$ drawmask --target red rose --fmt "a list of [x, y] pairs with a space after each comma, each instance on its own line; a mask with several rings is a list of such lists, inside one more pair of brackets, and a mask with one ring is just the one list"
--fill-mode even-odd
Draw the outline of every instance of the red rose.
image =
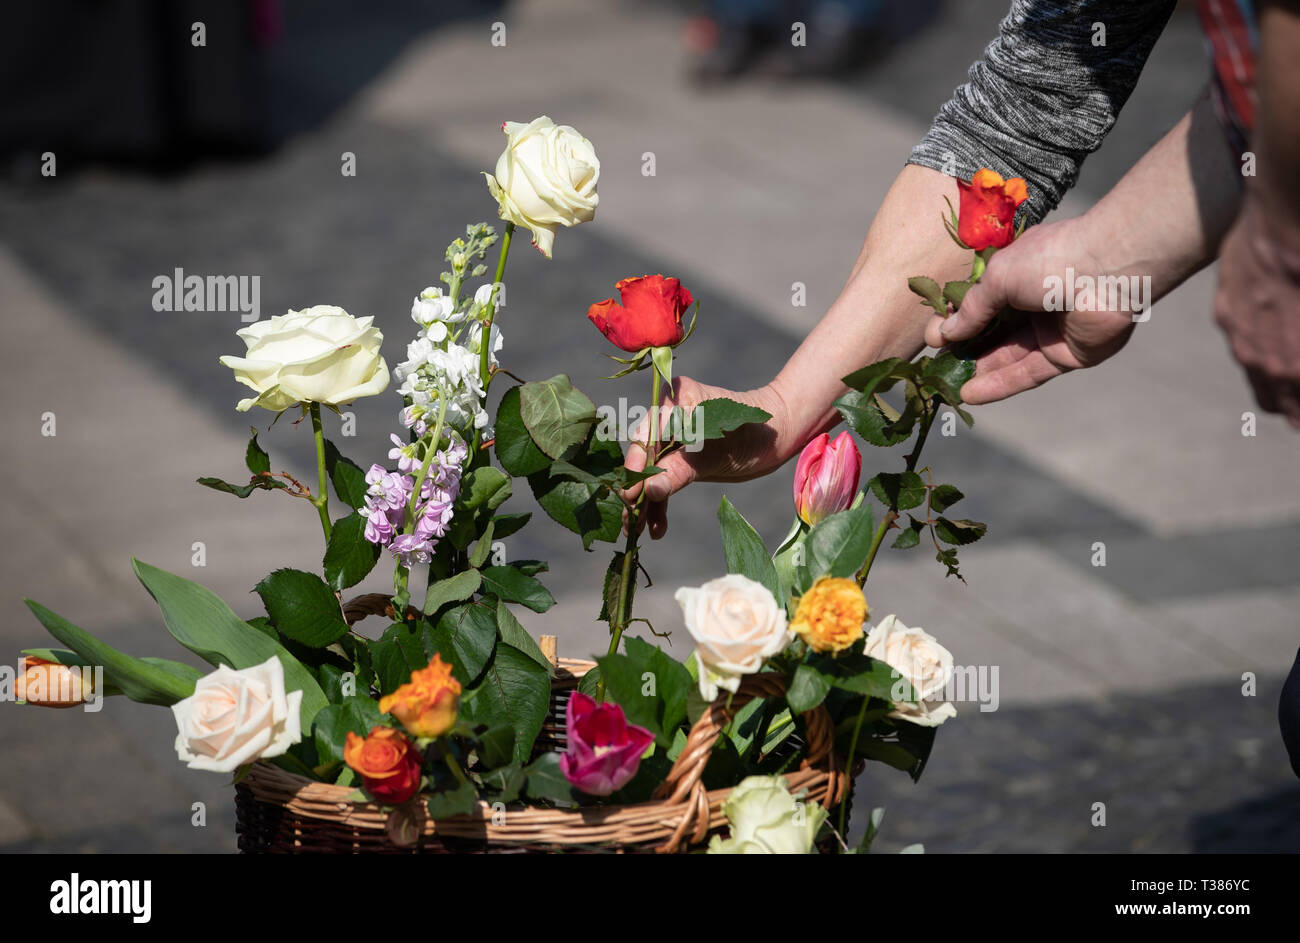
[[385, 804], [398, 805], [408, 800], [419, 791], [421, 783], [421, 755], [400, 731], [390, 727], [376, 726], [365, 739], [350, 731], [347, 733], [344, 755], [346, 764], [360, 775], [367, 791], [378, 801]]
[[986, 168], [978, 171], [969, 184], [959, 179], [960, 206], [957, 233], [962, 242], [976, 252], [990, 247], [1003, 248], [1014, 239], [1014, 219], [1017, 209], [1028, 198], [1026, 182], [1020, 178], [1003, 179], [998, 173]]
[[620, 280], [616, 286], [622, 300], [622, 305], [610, 298], [590, 306], [587, 317], [612, 343], [625, 351], [635, 352], [647, 347], [673, 347], [684, 338], [683, 313], [694, 302], [690, 292], [674, 277], [666, 278], [660, 274]]

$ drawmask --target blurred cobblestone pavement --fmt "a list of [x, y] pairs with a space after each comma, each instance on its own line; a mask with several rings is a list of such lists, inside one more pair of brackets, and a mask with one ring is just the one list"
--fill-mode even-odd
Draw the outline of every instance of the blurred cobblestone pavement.
[[[265, 160], [207, 165], [167, 178], [106, 169], [0, 189], [0, 298], [10, 355], [0, 378], [5, 448], [0, 466], [0, 637], [10, 657], [47, 639], [20, 599], [34, 597], [128, 652], [185, 659], [129, 568], [130, 555], [189, 575], [194, 541], [206, 544], [207, 567], [191, 572], [248, 617], [259, 612], [250, 588], [273, 567], [318, 565], [320, 532], [304, 505], [259, 494], [243, 503], [192, 484], [199, 475], [237, 476], [249, 419], [233, 411], [239, 390], [216, 357], [237, 351], [238, 313], [154, 313], [151, 280], [164, 272], [261, 274], [263, 316], [324, 302], [376, 317], [392, 356], [408, 338], [410, 297], [437, 279], [443, 246], [462, 226], [494, 211], [480, 179], [501, 149], [500, 123], [545, 113], [591, 137], [603, 162], [596, 223], [559, 234], [551, 263], [524, 249], [510, 259], [505, 366], [529, 379], [566, 371], [598, 402], [642, 401], [642, 387], [605, 380], [604, 348], [582, 315], [625, 274], [676, 273], [703, 302], [700, 329], [680, 354], [677, 371], [741, 390], [765, 383], [840, 289], [874, 209], [926, 122], [995, 29], [999, 0], [953, 3], [855, 79], [837, 84], [756, 78], [700, 94], [684, 80], [680, 51], [684, 5], [535, 0], [404, 35], [406, 4], [377, 3], [365, 29], [340, 26], [336, 5], [287, 4], [288, 38], [273, 71], [280, 109], [305, 129]], [[1275, 417], [1260, 416], [1257, 437], [1241, 436], [1241, 414], [1256, 407], [1208, 314], [1214, 274], [1204, 272], [1162, 303], [1119, 358], [1016, 400], [976, 410], [976, 428], [934, 441], [926, 458], [965, 492], [968, 515], [989, 522], [988, 538], [962, 552], [968, 587], [948, 580], [926, 555], [885, 554], [869, 586], [872, 609], [935, 632], [961, 664], [999, 666], [999, 710], [965, 704], [944, 728], [921, 783], [876, 764], [858, 783], [861, 806], [887, 807], [878, 851], [923, 841], [929, 851], [1300, 851], [1300, 786], [1288, 767], [1275, 722], [1279, 686], [1300, 642], [1300, 490], [1295, 486], [1300, 439]], [[0, 782], [0, 851], [233, 851], [233, 793], [222, 776], [190, 772], [175, 761], [171, 713], [111, 699], [99, 714], [0, 705], [5, 774]], [[1185, 110], [1206, 75], [1194, 18], [1179, 10], [1116, 130], [1061, 213], [1083, 209]], [[551, 560], [547, 582], [561, 603], [528, 627], [559, 635], [561, 654], [585, 655], [604, 645], [594, 620], [606, 550], [587, 556], [572, 536], [540, 515], [510, 553]], [[644, 553], [655, 583], [637, 602], [661, 630], [680, 626], [671, 591], [723, 571], [714, 514], [723, 488], [701, 484], [672, 501], [669, 537]], [[334, 112], [305, 121], [332, 62], [372, 42], [401, 52]], [[791, 515], [788, 471], [724, 491], [773, 544]], [[398, 401], [391, 394], [357, 403], [357, 435], [344, 450], [364, 465], [385, 455]], [[311, 468], [309, 436], [286, 421], [262, 437], [278, 464]], [[898, 456], [865, 453], [867, 469], [891, 470]], [[808, 307], [790, 307], [791, 282], [807, 284]], [[508, 24], [507, 46], [489, 46], [491, 22]], [[339, 175], [342, 152], [357, 154], [357, 177]], [[44, 411], [57, 414], [57, 436], [39, 434]], [[1107, 567], [1090, 565], [1095, 541], [1107, 544]], [[206, 803], [207, 827], [192, 826], [193, 802]], [[657, 175], [640, 175], [644, 152], [656, 153]], [[1245, 671], [1259, 678], [1255, 696], [1241, 695]], [[1097, 801], [1108, 808], [1105, 828], [1090, 824]], [[690, 649], [678, 630], [671, 649], [682, 658]]]

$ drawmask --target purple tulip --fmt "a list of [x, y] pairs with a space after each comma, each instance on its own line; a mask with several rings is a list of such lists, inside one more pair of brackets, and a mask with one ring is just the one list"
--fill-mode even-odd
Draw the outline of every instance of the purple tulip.
[[628, 724], [622, 708], [614, 703], [598, 704], [588, 695], [575, 691], [570, 696], [566, 708], [567, 751], [560, 758], [561, 771], [571, 785], [587, 794], [606, 796], [621, 788], [635, 776], [642, 756], [653, 741], [653, 735], [642, 727]]

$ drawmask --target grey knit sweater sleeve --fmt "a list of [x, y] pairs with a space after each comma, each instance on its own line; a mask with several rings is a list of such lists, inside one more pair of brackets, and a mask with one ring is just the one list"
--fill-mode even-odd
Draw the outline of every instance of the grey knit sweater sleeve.
[[1175, 0], [1013, 0], [1010, 10], [999, 26], [999, 34], [969, 71], [967, 81], [940, 110], [927, 134], [912, 152], [908, 162], [969, 179], [981, 166], [1026, 179], [1030, 196], [1022, 211], [1033, 224], [1058, 205], [1065, 192], [1075, 184], [1084, 158], [1099, 147], [1135, 85], [1149, 53], [1175, 7]]

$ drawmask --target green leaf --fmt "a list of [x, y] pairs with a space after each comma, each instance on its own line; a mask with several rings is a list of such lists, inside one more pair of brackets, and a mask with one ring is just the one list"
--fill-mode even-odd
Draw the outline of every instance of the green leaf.
[[651, 349], [651, 358], [654, 365], [664, 382], [671, 384], [672, 378], [672, 368], [673, 352], [671, 347], [655, 347]]
[[520, 414], [520, 387], [516, 386], [508, 390], [503, 397], [498, 409], [495, 425], [495, 449], [498, 461], [512, 476], [523, 477], [542, 471], [551, 463], [549, 457], [539, 449], [529, 434]]
[[[103, 666], [105, 683], [110, 683], [133, 701], [161, 705], [170, 705], [192, 695], [199, 674], [195, 669], [172, 662], [166, 663], [172, 668], [122, 653], [38, 603], [26, 598], [25, 603], [50, 634], [80, 656], [79, 665], [84, 666]], [[59, 658], [48, 658], [61, 664], [69, 663]]]
[[[584, 550], [595, 540], [610, 542], [617, 541], [622, 531], [623, 501], [607, 487], [582, 483], [551, 476], [547, 470], [529, 476], [528, 481], [539, 504], [551, 518], [582, 537]], [[599, 476], [623, 465], [623, 453], [616, 442], [589, 437], [583, 449], [570, 459], [571, 463]]]
[[931, 491], [929, 503], [930, 510], [936, 513], [941, 513], [963, 498], [964, 494], [952, 485], [943, 484], [934, 487]]
[[806, 541], [806, 571], [812, 580], [825, 576], [852, 578], [866, 561], [874, 534], [874, 522], [870, 503], [863, 501], [855, 507], [829, 515], [817, 523], [811, 530]]
[[303, 665], [278, 643], [243, 621], [217, 596], [205, 587], [137, 560], [133, 560], [134, 572], [160, 606], [167, 628], [176, 640], [213, 665], [227, 664], [236, 669], [243, 669], [263, 663], [273, 656], [278, 657], [284, 669], [286, 691], [302, 690], [301, 721], [303, 730], [310, 730], [315, 714], [328, 703], [316, 680]]
[[355, 509], [364, 508], [367, 486], [365, 480], [365, 472], [355, 463], [343, 456], [332, 442], [325, 440], [325, 457], [327, 473], [334, 487], [335, 493], [343, 503]]
[[473, 814], [478, 806], [478, 797], [473, 784], [468, 781], [457, 785], [455, 789], [445, 789], [430, 795], [426, 804], [430, 818], [436, 821], [456, 816]]
[[510, 477], [499, 469], [489, 465], [485, 465], [474, 469], [462, 480], [461, 492], [456, 504], [470, 510], [482, 507], [494, 510], [510, 497], [512, 490]]
[[[605, 573], [602, 596], [602, 606], [597, 618], [601, 621], [609, 622], [614, 616], [622, 586], [622, 566], [624, 558], [624, 551], [615, 551]], [[631, 612], [635, 596], [637, 577], [634, 559], [629, 572], [629, 580], [627, 606], [628, 612]]]
[[762, 584], [779, 599], [780, 585], [775, 566], [760, 536], [724, 495], [720, 503], [718, 515], [728, 573], [739, 573]]
[[943, 288], [943, 297], [955, 309], [959, 309], [962, 302], [968, 290], [972, 287], [972, 283], [968, 281], [950, 281], [945, 284]]
[[971, 520], [950, 520], [945, 517], [939, 517], [934, 525], [934, 530], [939, 539], [949, 544], [962, 545], [973, 543], [986, 534], [987, 526], [983, 523]]
[[924, 521], [919, 521], [909, 514], [909, 526], [903, 530], [891, 546], [897, 549], [909, 549], [918, 545], [921, 533], [926, 526]]
[[313, 736], [319, 760], [323, 765], [342, 762], [347, 733], [351, 732], [363, 737], [367, 736], [374, 727], [387, 725], [390, 719], [386, 714], [381, 713], [376, 702], [368, 696], [353, 695], [345, 697], [340, 703], [327, 705], [316, 716], [313, 731]]
[[512, 763], [507, 765], [498, 767], [479, 773], [479, 778], [485, 788], [497, 791], [492, 797], [493, 801], [498, 801], [507, 803], [516, 801], [523, 790], [526, 783], [526, 774], [520, 764]]
[[771, 419], [771, 415], [762, 409], [727, 398], [721, 397], [699, 402], [685, 421], [685, 427], [680, 437], [681, 441], [692, 442], [721, 438], [729, 432], [751, 423], [763, 423]]
[[469, 569], [448, 578], [431, 582], [427, 589], [423, 610], [427, 614], [432, 615], [445, 604], [452, 602], [459, 602], [470, 598], [480, 587], [482, 580], [481, 573], [475, 569]]
[[555, 604], [555, 599], [542, 583], [533, 577], [523, 573], [513, 565], [485, 567], [482, 571], [483, 591], [508, 602], [518, 603], [536, 612], [545, 612]]
[[435, 653], [442, 655], [444, 660], [452, 665], [454, 677], [464, 685], [471, 679], [456, 661], [449, 640], [444, 638], [445, 650], [441, 650], [430, 626], [423, 620], [415, 624], [395, 623], [385, 630], [381, 638], [370, 643], [368, 649], [375, 676], [375, 683], [382, 696], [390, 693], [409, 681], [412, 672], [426, 668]]
[[627, 637], [625, 642], [626, 654], [605, 655], [596, 659], [606, 683], [606, 697], [622, 707], [629, 722], [644, 727], [655, 735], [656, 741], [661, 747], [667, 747], [672, 741], [674, 731], [685, 718], [688, 694], [694, 685], [686, 667], [657, 648], [639, 638]]
[[495, 526], [495, 519], [489, 519], [484, 530], [477, 540], [475, 547], [468, 560], [469, 566], [473, 568], [481, 567], [487, 560], [492, 548]]
[[268, 453], [258, 444], [257, 431], [255, 427], [250, 427], [250, 437], [246, 451], [246, 465], [250, 473], [254, 475], [270, 471], [270, 462]]
[[275, 571], [256, 585], [255, 590], [262, 599], [270, 619], [280, 633], [286, 637], [311, 648], [323, 648], [348, 633], [349, 627], [342, 615], [339, 600], [327, 584], [314, 574], [290, 568], [284, 568]]
[[806, 538], [809, 531], [808, 525], [800, 519], [796, 518], [790, 531], [773, 556], [773, 563], [777, 573], [780, 589], [778, 600], [787, 599], [793, 593], [801, 592], [805, 589], [794, 562], [797, 557], [806, 553]]
[[947, 316], [946, 303], [944, 299], [943, 291], [935, 280], [924, 276], [916, 276], [908, 279], [908, 286], [911, 291], [921, 297], [925, 303], [933, 308], [940, 317]]
[[511, 536], [525, 526], [532, 516], [532, 512], [513, 513], [499, 514], [491, 519], [494, 526], [494, 539], [501, 540]]
[[461, 715], [468, 722], [490, 726], [510, 725], [516, 732], [513, 755], [514, 761], [522, 763], [527, 761], [548, 714], [551, 694], [548, 672], [525, 653], [504, 642], [496, 646], [495, 656], [487, 668], [474, 696], [463, 703]]
[[796, 668], [787, 691], [786, 700], [792, 713], [800, 714], [812, 709], [823, 702], [832, 686], [828, 677], [809, 664], [800, 664]]
[[910, 471], [901, 473], [880, 473], [867, 482], [872, 492], [885, 507], [897, 510], [904, 510], [919, 506], [925, 499], [927, 489], [923, 480], [919, 474]]
[[883, 400], [875, 395], [851, 391], [838, 398], [833, 404], [851, 428], [868, 443], [880, 447], [889, 447], [906, 440], [911, 435], [911, 428], [901, 429], [894, 428], [898, 415], [891, 417], [885, 413]]
[[197, 479], [198, 484], [226, 493], [232, 494], [242, 499], [247, 497], [256, 490], [274, 490], [285, 489], [289, 486], [283, 481], [275, 478], [257, 476], [251, 479], [248, 485], [238, 485], [213, 477], [205, 477]]
[[440, 650], [444, 650], [443, 661], [449, 660], [444, 646], [450, 644], [454, 675], [459, 670], [458, 678], [464, 685], [477, 678], [491, 659], [498, 633], [494, 608], [482, 602], [464, 603], [446, 612], [439, 618], [432, 634]]
[[536, 446], [553, 459], [558, 459], [583, 443], [596, 419], [595, 406], [587, 396], [573, 386], [567, 375], [561, 374], [542, 382], [525, 383], [520, 389], [520, 415], [524, 425]]
[[525, 768], [526, 780], [525, 792], [532, 800], [547, 800], [559, 806], [570, 806], [575, 805], [580, 794], [569, 783], [560, 770], [560, 753], [546, 752]]
[[364, 535], [366, 520], [356, 511], [334, 523], [322, 564], [327, 583], [334, 591], [341, 591], [362, 581], [376, 565], [380, 556], [380, 547], [366, 539]]
[[895, 357], [876, 362], [860, 369], [842, 378], [842, 382], [852, 390], [867, 395], [877, 392], [885, 392], [897, 382], [901, 374], [910, 374], [910, 364], [901, 358]]
[[511, 763], [514, 749], [515, 731], [509, 724], [488, 729], [477, 738], [477, 751], [481, 762], [488, 768], [500, 767]]
[[496, 616], [500, 640], [525, 653], [546, 670], [549, 676], [553, 670], [549, 661], [540, 648], [537, 642], [512, 613], [504, 600], [498, 600]]

